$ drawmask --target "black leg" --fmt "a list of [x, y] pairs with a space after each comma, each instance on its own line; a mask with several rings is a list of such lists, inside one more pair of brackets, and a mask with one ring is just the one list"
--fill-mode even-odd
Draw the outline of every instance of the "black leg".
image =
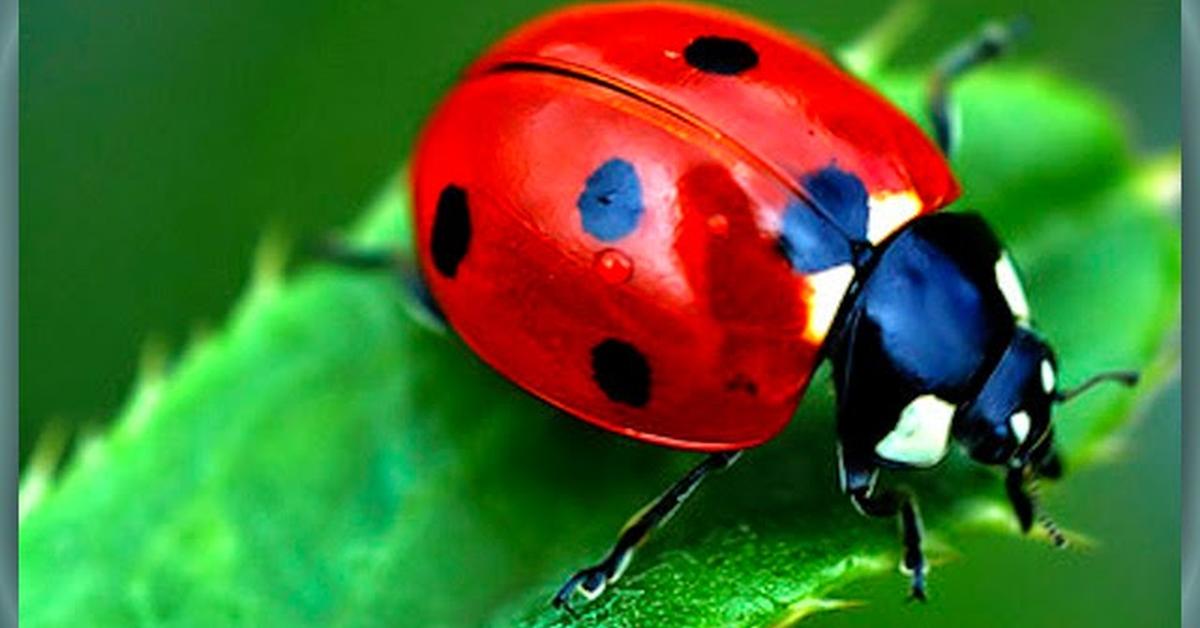
[[902, 489], [885, 490], [875, 494], [871, 487], [853, 489], [849, 495], [855, 507], [866, 516], [886, 518], [898, 517], [904, 547], [903, 568], [911, 577], [911, 595], [914, 600], [925, 601], [925, 562], [921, 547], [922, 541], [922, 527], [919, 513], [914, 496]]
[[1006, 477], [1005, 486], [1007, 495], [1022, 532], [1027, 534], [1032, 526], [1034, 515], [1034, 502], [1024, 488], [1024, 470], [1020, 468], [1009, 469]]
[[382, 271], [394, 273], [409, 293], [427, 323], [440, 330], [446, 328], [446, 319], [424, 280], [411, 259], [393, 250], [383, 249], [362, 249], [334, 237], [328, 237], [318, 241], [310, 246], [312, 255], [321, 261], [348, 269], [367, 272]]
[[647, 507], [634, 516], [621, 532], [615, 544], [600, 562], [577, 572], [569, 578], [553, 598], [552, 605], [557, 608], [564, 608], [569, 612], [574, 613], [569, 603], [576, 590], [589, 600], [597, 598], [608, 585], [619, 579], [629, 562], [635, 549], [646, 540], [652, 531], [666, 522], [678, 509], [709, 473], [727, 468], [733, 464], [740, 455], [740, 451], [713, 453], [690, 471]]
[[1068, 541], [1050, 517], [1044, 513], [1038, 513], [1034, 494], [1036, 490], [1036, 478], [1029, 478], [1027, 487], [1027, 476], [1028, 470], [1023, 468], [1013, 468], [1008, 471], [1005, 482], [1006, 492], [1023, 533], [1027, 533], [1031, 530], [1035, 515], [1055, 545], [1060, 548], [1067, 547]]
[[943, 153], [949, 155], [957, 139], [954, 134], [948, 100], [948, 92], [954, 81], [972, 68], [1000, 56], [1011, 46], [1012, 42], [1028, 28], [1028, 20], [1018, 19], [1007, 23], [993, 23], [988, 25], [976, 36], [951, 50], [940, 59], [929, 82], [928, 104], [936, 140]]

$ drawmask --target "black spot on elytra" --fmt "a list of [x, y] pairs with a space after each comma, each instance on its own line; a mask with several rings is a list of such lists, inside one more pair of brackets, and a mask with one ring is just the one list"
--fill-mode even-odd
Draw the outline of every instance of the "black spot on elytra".
[[580, 211], [583, 229], [597, 239], [608, 242], [617, 240], [633, 231], [636, 227], [644, 211], [641, 182], [633, 165], [623, 159], [615, 158], [607, 161], [594, 171], [586, 180], [584, 189], [577, 200], [577, 206]]
[[741, 40], [716, 36], [701, 36], [692, 41], [684, 50], [684, 58], [690, 66], [704, 72], [729, 76], [739, 74], [757, 66], [759, 60], [757, 52], [747, 43]]
[[596, 345], [591, 351], [593, 375], [593, 379], [604, 394], [612, 401], [640, 408], [648, 403], [650, 396], [650, 368], [644, 355], [629, 343], [609, 338]]
[[833, 164], [818, 171], [802, 177], [800, 183], [807, 190], [813, 201], [830, 214], [852, 238], [866, 239], [868, 217], [868, 193], [862, 181], [852, 173], [842, 170]]
[[447, 185], [440, 194], [437, 205], [432, 229], [431, 252], [435, 268], [445, 277], [452, 278], [456, 275], [458, 266], [467, 254], [472, 234], [470, 216], [466, 189], [453, 185]]
[[868, 193], [862, 181], [853, 174], [831, 165], [820, 170], [802, 177], [800, 182], [811, 198], [811, 202], [795, 200], [786, 208], [778, 244], [781, 251], [797, 271], [807, 273], [817, 272], [844, 263], [856, 263], [867, 258], [869, 245], [866, 239], [868, 215]]

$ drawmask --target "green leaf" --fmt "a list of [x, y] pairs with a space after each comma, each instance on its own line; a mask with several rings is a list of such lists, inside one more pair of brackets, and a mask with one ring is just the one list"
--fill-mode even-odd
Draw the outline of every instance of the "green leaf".
[[[546, 604], [553, 590], [574, 569], [598, 557], [629, 514], [689, 466], [697, 456], [659, 449], [600, 432], [538, 404], [477, 361], [458, 340], [432, 331], [407, 314], [403, 292], [388, 278], [309, 265], [285, 282], [279, 274], [280, 252], [268, 245], [255, 284], [222, 331], [192, 345], [166, 373], [149, 367], [112, 432], [90, 437], [52, 483], [44, 461], [26, 473], [38, 491], [26, 494], [20, 533], [20, 613], [27, 625], [418, 625], [570, 623]], [[1177, 357], [1167, 342], [1179, 319], [1180, 239], [1168, 186], [1179, 160], [1141, 165], [1131, 156], [1116, 116], [1100, 98], [1039, 71], [985, 71], [965, 82], [959, 96], [965, 133], [958, 169], [967, 194], [961, 205], [984, 212], [1008, 238], [1026, 277], [1038, 324], [1059, 348], [1063, 382], [1110, 367], [1141, 367], [1148, 378], [1135, 392], [1106, 389], [1062, 409], [1057, 422], [1073, 465], [1101, 460], [1133, 409], [1174, 367]], [[637, 557], [625, 578], [602, 598], [582, 608], [581, 625], [784, 624], [842, 604], [827, 599], [850, 580], [893, 571], [897, 555], [893, 526], [861, 519], [836, 491], [830, 385], [822, 373], [787, 431], [714, 479]], [[971, 526], [1011, 535], [1016, 529], [999, 500], [999, 481], [990, 471], [954, 459], [935, 470], [906, 476], [920, 492], [934, 558]], [[362, 243], [406, 243], [406, 199], [391, 186], [356, 231]], [[873, 79], [920, 117], [917, 79], [902, 76]]]

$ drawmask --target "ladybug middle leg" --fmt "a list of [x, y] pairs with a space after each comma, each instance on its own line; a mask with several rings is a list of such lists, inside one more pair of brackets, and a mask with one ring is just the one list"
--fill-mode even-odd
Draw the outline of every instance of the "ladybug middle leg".
[[571, 576], [552, 599], [552, 605], [574, 614], [569, 602], [576, 590], [590, 601], [603, 593], [607, 585], [618, 580], [631, 560], [634, 550], [646, 540], [651, 532], [669, 519], [700, 484], [709, 473], [728, 468], [740, 457], [742, 451], [730, 451], [712, 454], [693, 468], [659, 497], [633, 517], [621, 532], [615, 544], [599, 563], [580, 570]]
[[1029, 26], [1028, 19], [1019, 18], [1006, 23], [989, 23], [980, 33], [947, 52], [938, 62], [928, 84], [928, 105], [937, 143], [944, 154], [949, 156], [957, 141], [949, 103], [949, 89], [956, 80], [970, 70], [1005, 53], [1016, 39], [1023, 35]]

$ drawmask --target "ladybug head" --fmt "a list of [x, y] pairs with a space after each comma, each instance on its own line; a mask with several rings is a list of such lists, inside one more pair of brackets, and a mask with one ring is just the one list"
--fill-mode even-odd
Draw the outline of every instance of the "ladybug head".
[[[975, 397], [958, 411], [953, 424], [954, 436], [975, 460], [985, 464], [1002, 465], [1007, 468], [1006, 491], [1023, 531], [1031, 529], [1036, 513], [1034, 496], [1036, 477], [1058, 478], [1062, 473], [1061, 462], [1055, 450], [1051, 417], [1053, 404], [1067, 401], [1105, 380], [1132, 385], [1138, 380], [1135, 372], [1107, 372], [1093, 376], [1075, 388], [1061, 391], [1057, 386], [1056, 362], [1052, 351], [1046, 343], [1027, 328], [1019, 327], [1000, 360]], [[1046, 514], [1042, 513], [1039, 519], [1056, 545], [1066, 545], [1066, 539]]]
[[1100, 382], [1114, 381], [1133, 386], [1137, 379], [1137, 373], [1121, 371], [1101, 373], [1090, 378], [1075, 388], [1063, 391], [1057, 387], [1057, 364], [1053, 352], [1045, 342], [1029, 329], [1020, 327], [998, 363], [975, 397], [961, 408], [954, 422], [954, 437], [976, 461], [1047, 475], [1056, 475], [1057, 457], [1053, 454], [1052, 405], [1070, 400]]

